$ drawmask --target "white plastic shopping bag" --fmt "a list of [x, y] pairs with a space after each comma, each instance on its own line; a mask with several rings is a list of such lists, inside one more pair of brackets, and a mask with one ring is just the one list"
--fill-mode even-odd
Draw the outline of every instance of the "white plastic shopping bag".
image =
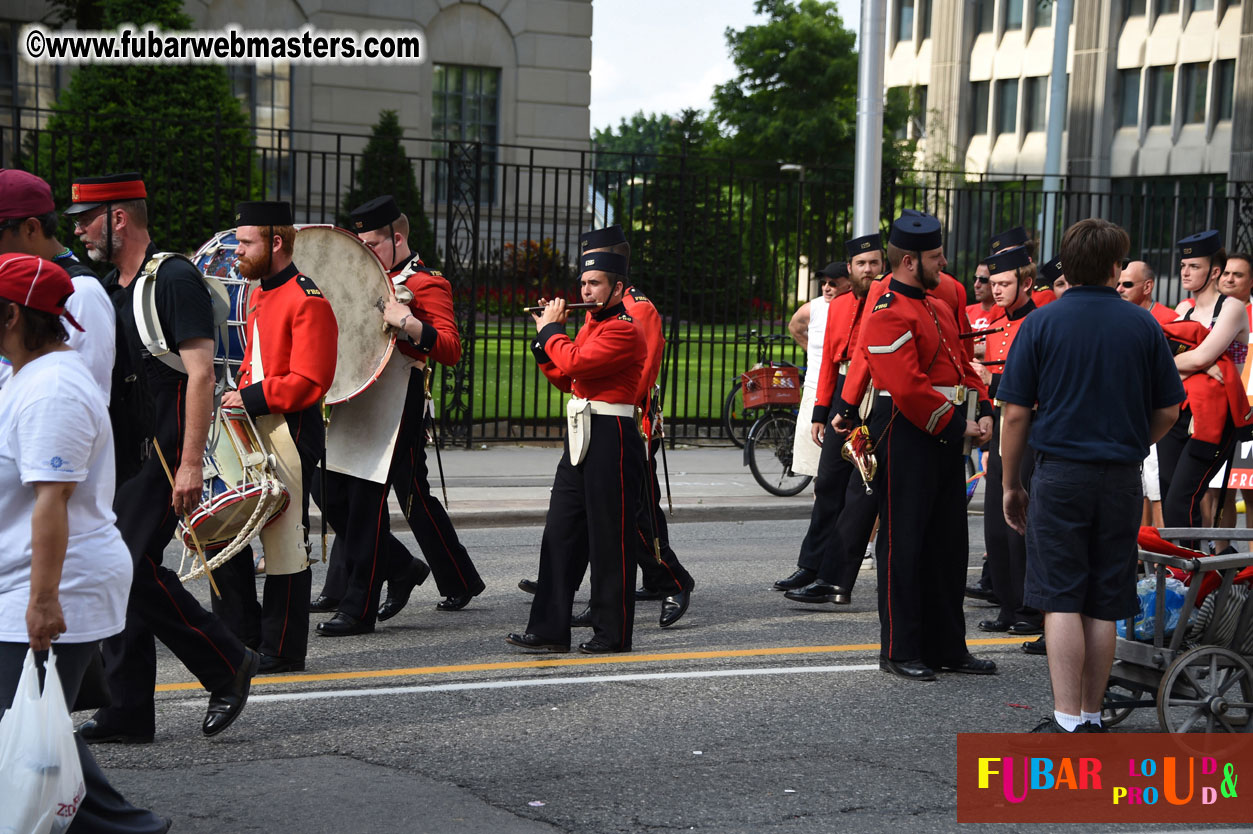
[[70, 719], [52, 651], [48, 653], [44, 687], [41, 695], [34, 653], [31, 649], [27, 654], [12, 706], [0, 720], [0, 834], [46, 834], [65, 831], [70, 825], [85, 794], [83, 777]]

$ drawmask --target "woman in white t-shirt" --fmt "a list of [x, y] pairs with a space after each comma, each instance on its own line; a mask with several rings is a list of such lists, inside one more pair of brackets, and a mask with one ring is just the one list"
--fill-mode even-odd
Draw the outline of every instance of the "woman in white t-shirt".
[[[51, 643], [56, 640], [57, 668], [69, 706], [74, 703], [85, 671], [101, 639], [122, 631], [131, 579], [132, 559], [117, 529], [111, 507], [114, 489], [114, 461], [106, 398], [79, 355], [66, 345], [67, 333], [60, 317], [79, 327], [63, 306], [74, 287], [65, 271], [51, 262], [29, 255], [0, 255], [0, 353], [11, 363], [13, 376], [0, 392], [0, 708], [10, 706], [28, 648], [36, 649], [41, 664]], [[75, 831], [112, 832], [165, 832], [170, 822], [131, 805], [111, 787], [83, 741], [75, 735], [87, 792], [75, 819]]]

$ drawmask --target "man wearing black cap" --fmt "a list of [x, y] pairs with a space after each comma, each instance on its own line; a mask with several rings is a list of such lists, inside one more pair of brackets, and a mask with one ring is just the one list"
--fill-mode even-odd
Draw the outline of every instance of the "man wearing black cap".
[[578, 646], [582, 652], [596, 655], [631, 650], [635, 596], [633, 592], [637, 503], [645, 470], [644, 449], [633, 416], [647, 349], [639, 330], [621, 302], [627, 281], [627, 259], [613, 252], [592, 252], [580, 257], [582, 301], [602, 305], [589, 313], [573, 341], [564, 332], [568, 312], [564, 299], [552, 300], [535, 319], [538, 336], [531, 348], [543, 372], [558, 389], [574, 393], [567, 409], [568, 430], [563, 455], [556, 471], [541, 547], [539, 579], [526, 632], [506, 635], [510, 644], [537, 651], [569, 652], [572, 599], [590, 563], [592, 638]]
[[[984, 482], [985, 490], [984, 532], [987, 549], [987, 569], [991, 590], [1001, 605], [998, 617], [979, 622], [979, 629], [989, 632], [1007, 632], [1017, 635], [1042, 634], [1042, 613], [1021, 603], [1026, 566], [1026, 539], [1006, 525], [1002, 504], [999, 405], [993, 414], [993, 430]], [[987, 335], [985, 364], [991, 373], [990, 395], [994, 397], [1015, 336], [1028, 315], [1036, 309], [1030, 293], [1037, 273], [1025, 246], [1016, 246], [990, 256], [987, 261], [991, 273], [990, 284], [995, 302], [1004, 312], [1004, 319], [999, 322], [1000, 332]], [[1024, 484], [1030, 480], [1031, 460], [1029, 455], [1025, 460], [1022, 477]]]
[[939, 286], [944, 260], [940, 222], [927, 214], [911, 213], [894, 221], [887, 251], [893, 279], [861, 324], [860, 340], [874, 379], [892, 398], [892, 412], [875, 443], [882, 487], [878, 491], [881, 529], [877, 541], [877, 556], [882, 669], [909, 680], [935, 680], [935, 669], [971, 674], [994, 674], [995, 663], [973, 657], [967, 649], [962, 604], [968, 554], [962, 445], [965, 437], [986, 441], [991, 433], [991, 403], [980, 398], [978, 422], [968, 419], [965, 409], [967, 389], [981, 390], [981, 382], [964, 357], [955, 316], [927, 297], [926, 290]]
[[[1023, 226], [1016, 226], [992, 236], [989, 245], [989, 249], [994, 255], [1015, 247], [1025, 247], [1029, 260], [1033, 258], [1035, 243], [1029, 236]], [[1033, 277], [1040, 279], [1034, 281], [1031, 294], [1033, 302], [1037, 308], [1044, 306], [1056, 299], [1056, 295], [1051, 285], [1051, 281], [1045, 281], [1041, 273]]]
[[808, 441], [821, 446], [811, 521], [799, 554], [796, 572], [773, 585], [790, 600], [807, 603], [848, 605], [877, 513], [877, 504], [852, 464], [842, 455], [843, 436], [825, 434], [831, 405], [841, 389], [869, 289], [883, 272], [882, 239], [878, 233], [853, 238], [845, 243], [851, 292], [835, 299], [829, 304], [820, 363], [811, 363], [809, 374], [819, 371]]
[[1047, 262], [1039, 269], [1043, 282], [1051, 288], [1056, 298], [1060, 298], [1069, 287], [1064, 273], [1059, 254]]
[[[154, 637], [161, 640], [212, 695], [202, 729], [207, 736], [219, 733], [232, 723], [245, 703], [259, 660], [218, 617], [203, 609], [174, 573], [162, 565], [162, 553], [172, 538], [178, 519], [200, 504], [202, 488], [202, 458], [213, 407], [213, 315], [209, 293], [198, 270], [187, 259], [158, 252], [148, 235], [145, 186], [137, 172], [76, 180], [72, 185], [73, 203], [64, 213], [74, 219], [75, 231], [92, 259], [116, 265], [104, 281], [130, 349], [142, 358], [154, 418], [153, 449], [136, 474], [118, 487], [114, 501], [118, 527], [136, 563], [124, 631], [103, 644], [112, 703], [78, 729], [87, 742], [150, 742], [155, 730], [154, 690], [156, 671]], [[133, 297], [138, 277], [154, 267], [156, 320], [147, 324], [160, 330], [173, 349], [158, 356], [142, 342], [135, 319]], [[165, 467], [173, 471], [173, 486]]]
[[[1248, 353], [1249, 321], [1243, 304], [1220, 293], [1218, 283], [1227, 258], [1219, 233], [1210, 229], [1179, 240], [1181, 285], [1192, 294], [1193, 306], [1179, 308], [1184, 316], [1179, 323], [1163, 325], [1175, 351], [1175, 364], [1184, 380], [1188, 398], [1175, 425], [1157, 444], [1164, 522], [1169, 527], [1212, 526], [1213, 518], [1203, 518], [1201, 500], [1213, 476], [1220, 471], [1234, 448], [1236, 429], [1247, 424], [1241, 411], [1247, 409], [1247, 399], [1233, 412], [1222, 384], [1205, 376], [1224, 355], [1239, 373], [1243, 368]], [[1194, 322], [1209, 331], [1202, 338], [1180, 339], [1184, 330], [1197, 327], [1184, 322]], [[1233, 406], [1243, 399], [1237, 394]]]
[[[350, 228], [379, 258], [401, 295], [410, 294], [410, 300], [389, 303], [382, 314], [385, 322], [398, 330], [397, 347], [404, 361], [412, 363], [401, 422], [388, 478], [417, 541], [431, 566], [413, 557], [391, 532], [385, 506], [388, 486], [345, 476], [330, 478], [327, 488], [348, 499], [347, 535], [337, 528], [336, 553], [347, 558], [332, 557], [332, 568], [342, 579], [328, 571], [327, 583], [314, 606], [321, 609], [337, 606], [337, 616], [317, 628], [322, 636], [339, 636], [373, 631], [374, 621], [391, 619], [406, 605], [413, 588], [433, 572], [443, 599], [435, 607], [442, 611], [460, 610], [486, 587], [440, 502], [431, 493], [425, 457], [427, 405], [424, 370], [433, 361], [452, 366], [460, 360], [461, 346], [448, 280], [426, 267], [408, 245], [409, 222], [390, 195], [380, 196], [351, 211]], [[384, 580], [389, 592], [381, 607], [378, 602]], [[341, 538], [349, 544], [340, 551]]]
[[325, 438], [321, 404], [335, 374], [338, 332], [332, 308], [315, 283], [291, 262], [296, 233], [288, 203], [257, 200], [236, 205], [238, 271], [254, 285], [248, 298], [244, 356], [240, 369], [239, 388], [222, 396], [222, 408], [243, 408], [253, 417], [263, 441], [277, 460], [279, 478], [287, 487], [292, 501], [286, 510], [269, 522], [260, 535], [266, 558], [266, 578], [259, 612], [251, 560], [234, 558], [219, 570], [223, 606], [241, 614], [243, 633], [260, 633], [261, 672], [272, 673], [304, 670], [306, 658], [311, 584], [307, 540], [309, 496], [313, 474], [323, 453]]

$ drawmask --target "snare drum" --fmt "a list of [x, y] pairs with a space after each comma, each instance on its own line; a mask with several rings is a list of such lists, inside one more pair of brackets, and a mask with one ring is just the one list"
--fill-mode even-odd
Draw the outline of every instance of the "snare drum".
[[[290, 501], [288, 489], [277, 477], [275, 463], [260, 441], [255, 427], [244, 410], [221, 408], [217, 413], [204, 457], [204, 481], [201, 504], [180, 525], [181, 538], [187, 550], [194, 550], [197, 544], [204, 549], [225, 548], [209, 562], [211, 570], [218, 567], [246, 545], [270, 521], [284, 511]], [[201, 566], [197, 563], [189, 574], [181, 577], [184, 582], [201, 574]]]
[[231, 374], [235, 375], [244, 357], [246, 314], [246, 301], [248, 293], [248, 281], [238, 272], [235, 253], [238, 243], [234, 228], [218, 233], [210, 240], [203, 244], [191, 259], [204, 275], [217, 278], [225, 287], [229, 296], [230, 306], [227, 323], [228, 336], [226, 344], [217, 344], [215, 360], [218, 364], [228, 364]]

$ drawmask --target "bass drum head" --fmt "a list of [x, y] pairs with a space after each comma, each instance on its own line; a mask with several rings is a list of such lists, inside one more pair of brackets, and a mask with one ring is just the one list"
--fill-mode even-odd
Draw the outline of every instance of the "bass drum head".
[[329, 225], [299, 225], [294, 245], [293, 262], [306, 275], [310, 277], [330, 303], [334, 311], [338, 328], [337, 362], [334, 379], [325, 397], [327, 406], [348, 401], [369, 388], [382, 372], [394, 348], [395, 337], [383, 324], [380, 305], [395, 299], [393, 284], [375, 254], [351, 232]]
[[232, 372], [237, 370], [244, 357], [244, 331], [246, 320], [247, 281], [238, 273], [235, 254], [237, 245], [235, 229], [230, 229], [218, 233], [210, 240], [203, 244], [191, 259], [205, 276], [217, 279], [224, 286], [229, 297], [228, 332], [228, 344], [215, 346], [217, 362], [229, 362]]

